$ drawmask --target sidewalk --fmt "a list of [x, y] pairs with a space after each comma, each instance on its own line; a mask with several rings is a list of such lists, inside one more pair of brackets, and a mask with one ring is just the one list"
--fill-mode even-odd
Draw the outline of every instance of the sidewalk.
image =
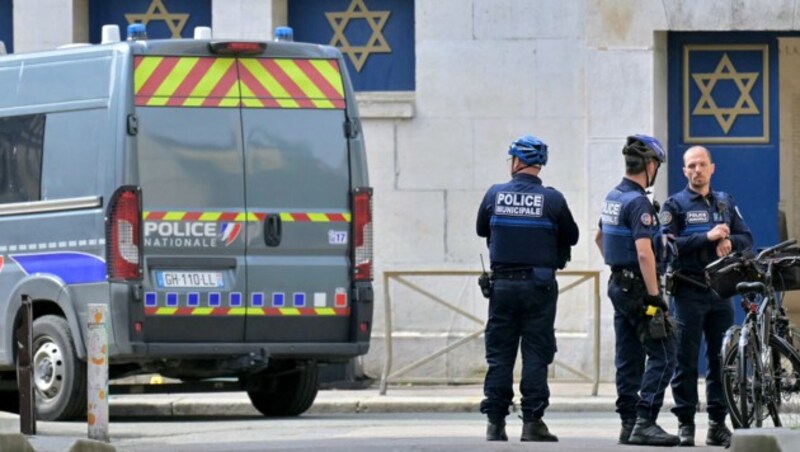
[[[482, 388], [477, 385], [429, 386], [389, 386], [386, 396], [381, 396], [376, 385], [370, 388], [358, 390], [321, 390], [308, 414], [396, 413], [403, 412], [477, 412], [482, 396]], [[115, 395], [110, 397], [111, 419], [183, 416], [223, 416], [260, 417], [259, 413], [253, 408], [246, 394], [241, 392], [225, 393], [158, 394], [138, 395]], [[600, 383], [597, 397], [591, 395], [592, 385], [586, 383], [550, 382], [551, 397], [548, 412], [614, 412], [616, 393], [613, 383]], [[760, 450], [764, 452], [800, 450], [800, 432], [786, 429], [754, 429], [747, 431], [736, 431], [732, 451]], [[17, 448], [23, 438], [19, 433], [19, 416], [0, 412], [0, 450], [10, 450], [2, 446]], [[114, 450], [112, 446], [85, 441], [73, 451], [96, 450]], [[667, 412], [674, 404], [671, 393], [668, 389], [662, 412]], [[702, 382], [698, 389], [700, 394], [705, 393]]]

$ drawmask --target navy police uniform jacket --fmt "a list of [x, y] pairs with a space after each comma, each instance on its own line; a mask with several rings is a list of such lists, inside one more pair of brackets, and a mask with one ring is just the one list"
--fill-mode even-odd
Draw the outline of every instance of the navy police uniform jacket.
[[728, 193], [711, 190], [707, 196], [703, 196], [688, 187], [673, 195], [665, 202], [660, 216], [664, 234], [669, 234], [675, 237], [678, 254], [673, 264], [674, 270], [682, 270], [685, 274], [701, 276], [706, 265], [717, 259], [716, 250], [717, 242], [707, 241], [706, 233], [719, 224], [728, 224], [733, 251], [741, 251], [751, 247], [753, 239], [749, 227], [745, 224], [732, 196]]
[[493, 185], [486, 193], [480, 206], [477, 218], [477, 234], [481, 237], [486, 237], [493, 271], [525, 267], [563, 268], [568, 260], [570, 247], [578, 243], [579, 231], [564, 197], [560, 192], [552, 188], [543, 186], [540, 177], [518, 173], [507, 183]]
[[599, 226], [602, 232], [602, 244], [605, 263], [611, 267], [612, 271], [617, 271], [625, 269], [638, 273], [640, 269], [635, 240], [642, 238], [650, 238], [654, 244], [658, 241], [659, 232], [658, 221], [654, 207], [647, 197], [644, 189], [637, 183], [624, 177], [622, 182], [609, 192], [602, 206], [601, 217]]

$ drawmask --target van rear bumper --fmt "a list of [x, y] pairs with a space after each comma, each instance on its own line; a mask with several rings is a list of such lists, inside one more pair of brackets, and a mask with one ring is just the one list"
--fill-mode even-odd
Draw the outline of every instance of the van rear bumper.
[[[264, 343], [232, 343], [228, 344], [212, 343], [131, 343], [132, 353], [130, 357], [152, 359], [168, 358], [201, 359], [208, 359], [247, 355], [252, 355], [269, 359], [314, 359], [322, 361], [340, 361], [366, 354], [369, 348], [369, 342], [331, 344], [327, 343], [298, 343], [286, 344]], [[114, 359], [124, 359], [126, 356], [115, 356]]]

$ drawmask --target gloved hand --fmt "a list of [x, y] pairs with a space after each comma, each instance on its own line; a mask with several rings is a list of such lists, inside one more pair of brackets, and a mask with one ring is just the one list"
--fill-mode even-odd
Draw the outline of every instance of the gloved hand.
[[650, 305], [655, 306], [662, 309], [662, 311], [667, 312], [669, 308], [668, 304], [666, 302], [661, 295], [645, 295], [644, 301], [646, 305]]

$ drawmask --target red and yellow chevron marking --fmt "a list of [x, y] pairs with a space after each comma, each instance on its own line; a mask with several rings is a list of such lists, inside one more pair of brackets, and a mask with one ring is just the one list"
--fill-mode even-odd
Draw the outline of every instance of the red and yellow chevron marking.
[[196, 57], [137, 56], [134, 61], [134, 83], [135, 105], [140, 106], [228, 107], [239, 107], [241, 97], [239, 88], [236, 58]]
[[135, 105], [140, 106], [215, 107], [340, 109], [345, 108], [343, 83], [337, 60], [321, 59], [225, 58], [209, 57], [138, 56], [134, 60], [135, 67], [134, 81]]
[[145, 211], [143, 214], [143, 220], [150, 221], [188, 221], [211, 222], [255, 222], [264, 221], [266, 213], [226, 212], [202, 212], [180, 211]]
[[279, 214], [282, 221], [289, 222], [351, 222], [351, 213], [328, 213], [312, 212], [300, 213], [282, 212]]
[[337, 60], [312, 59], [306, 60], [294, 59], [241, 58], [239, 62], [239, 74], [243, 107], [254, 108], [301, 108], [324, 109], [343, 109], [345, 105], [342, 79]]
[[[259, 222], [264, 221], [267, 213], [259, 212], [201, 212], [179, 211], [145, 211], [143, 214], [143, 220], [150, 221], [173, 221], [244, 222]], [[351, 222], [351, 213], [298, 212], [278, 212], [282, 221], [291, 222]]]
[[268, 308], [244, 307], [236, 308], [220, 307], [216, 308], [208, 307], [145, 307], [145, 315], [152, 316], [241, 316], [245, 315], [262, 316], [350, 316], [350, 308], [335, 308], [329, 307], [307, 308]]

